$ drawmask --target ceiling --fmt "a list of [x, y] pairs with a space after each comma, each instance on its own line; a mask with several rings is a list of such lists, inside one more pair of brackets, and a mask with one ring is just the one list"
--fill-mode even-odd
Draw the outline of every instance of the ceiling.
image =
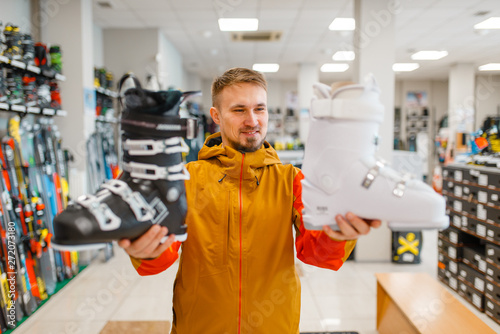
[[[251, 67], [253, 63], [280, 63], [280, 71], [266, 74], [268, 78], [296, 80], [300, 63], [315, 62], [319, 65], [332, 61], [331, 56], [343, 45], [352, 43], [353, 33], [331, 31], [327, 28], [335, 17], [353, 17], [353, 0], [110, 0], [94, 0], [94, 22], [102, 28], [159, 28], [182, 55], [186, 70], [210, 79], [231, 67], [238, 66]], [[493, 16], [500, 16], [500, 0], [399, 0], [402, 8], [395, 18], [395, 62], [412, 62], [410, 55], [418, 50], [446, 50], [450, 55], [438, 61], [419, 61], [421, 67], [413, 72], [397, 73], [396, 79], [447, 79], [450, 67], [456, 63], [471, 63], [477, 66], [492, 62], [500, 62], [500, 30], [474, 31], [473, 25]], [[246, 18], [254, 17], [259, 19], [259, 30], [278, 30], [283, 32], [281, 40], [274, 42], [231, 42], [230, 33], [219, 31], [217, 19], [221, 17]], [[351, 79], [352, 69], [340, 74], [321, 74], [319, 79]], [[109, 2], [113, 8], [102, 8], [97, 2]]]

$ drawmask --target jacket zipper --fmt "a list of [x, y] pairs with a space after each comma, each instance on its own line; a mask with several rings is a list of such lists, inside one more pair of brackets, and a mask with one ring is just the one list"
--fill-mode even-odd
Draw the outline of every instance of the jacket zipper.
[[242, 154], [242, 159], [240, 175], [239, 196], [239, 254], [239, 306], [238, 329], [238, 334], [241, 334], [241, 329], [242, 307], [242, 188], [243, 170], [245, 154]]

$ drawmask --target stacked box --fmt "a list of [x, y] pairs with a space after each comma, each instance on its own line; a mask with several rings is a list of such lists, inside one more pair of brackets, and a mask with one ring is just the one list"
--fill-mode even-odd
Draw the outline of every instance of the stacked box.
[[453, 290], [456, 291], [458, 290], [458, 281], [455, 274], [453, 274], [450, 272], [446, 270], [441, 270], [443, 271], [438, 271], [438, 277], [439, 279]]
[[500, 267], [500, 246], [493, 245], [491, 244], [487, 244], [486, 247], [486, 261], [499, 267]]
[[485, 289], [485, 275], [463, 263], [458, 263], [458, 279], [462, 282], [468, 285], [478, 291], [483, 296]]
[[479, 310], [484, 311], [491, 318], [500, 324], [500, 169], [496, 168], [462, 165], [455, 164], [443, 167], [443, 192], [447, 205], [447, 213], [450, 217], [450, 228], [439, 233], [438, 274], [439, 279], [449, 286]]
[[486, 257], [485, 257], [483, 248], [479, 247], [472, 248], [468, 247], [464, 247], [463, 258], [463, 262], [481, 273], [484, 274], [486, 273]]

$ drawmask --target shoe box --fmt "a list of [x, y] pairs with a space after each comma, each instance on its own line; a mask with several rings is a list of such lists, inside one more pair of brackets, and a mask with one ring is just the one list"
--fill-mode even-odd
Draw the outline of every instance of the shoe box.
[[487, 261], [486, 275], [489, 280], [496, 283], [500, 285], [500, 267], [497, 266], [488, 262]]
[[484, 275], [486, 272], [487, 266], [486, 261], [486, 257], [484, 253], [484, 247], [477, 247], [471, 248], [466, 246], [463, 251], [463, 257], [462, 261], [470, 267], [478, 271]]
[[485, 257], [486, 261], [497, 266], [498, 267], [500, 267], [500, 246], [493, 245], [491, 244], [487, 244], [486, 247], [486, 253]]
[[485, 281], [485, 275], [464, 263], [458, 263], [458, 274], [457, 278], [462, 282], [475, 289], [482, 294], [484, 294], [486, 282]]
[[458, 281], [456, 277], [456, 274], [454, 274], [447, 270], [446, 269], [442, 270], [438, 269], [438, 279], [451, 288], [452, 290], [457, 291], [458, 289]]
[[461, 221], [462, 225], [462, 228], [467, 230], [471, 232], [479, 237], [492, 242], [498, 242], [500, 239], [500, 226], [495, 225], [488, 223], [469, 217], [462, 217]]
[[450, 258], [457, 261], [462, 260], [465, 246], [477, 244], [477, 238], [462, 231], [454, 227], [450, 227], [447, 229], [439, 232], [438, 245], [439, 250], [445, 254]]
[[442, 271], [444, 276], [444, 272], [449, 272], [454, 275], [458, 275], [458, 267], [459, 261], [455, 260], [451, 258], [443, 252], [439, 250], [438, 257], [438, 271]]
[[460, 295], [480, 311], [483, 312], [484, 310], [485, 297], [483, 293], [480, 292], [463, 281], [459, 280], [458, 283], [458, 287], [457, 291], [459, 295]]
[[496, 301], [489, 298], [485, 298], [485, 309], [484, 311], [488, 316], [499, 324], [500, 324], [500, 305]]
[[487, 187], [492, 188], [500, 188], [500, 172], [498, 168], [484, 167], [476, 167], [456, 165], [450, 165], [443, 168], [443, 178], [445, 179], [454, 181], [466, 184], [478, 185]]

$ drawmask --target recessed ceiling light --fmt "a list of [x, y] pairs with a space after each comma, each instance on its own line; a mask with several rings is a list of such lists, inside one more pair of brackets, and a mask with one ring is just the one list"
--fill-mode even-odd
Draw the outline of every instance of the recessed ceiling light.
[[396, 72], [407, 72], [415, 70], [419, 68], [419, 64], [417, 63], [394, 63], [392, 67], [393, 71]]
[[348, 64], [340, 63], [326, 63], [322, 65], [320, 69], [321, 72], [345, 72], [349, 67], [349, 65]]
[[273, 63], [256, 63], [255, 65], [254, 63], [252, 69], [256, 71], [263, 72], [277, 72], [279, 69], [279, 64]]
[[431, 50], [427, 51], [420, 51], [415, 53], [411, 55], [411, 59], [414, 60], [437, 60], [445, 57], [449, 54], [448, 53], [447, 51], [436, 51]]
[[474, 24], [474, 29], [500, 29], [500, 17], [491, 17], [481, 22], [475, 25]]
[[355, 52], [353, 51], [337, 51], [332, 57], [333, 60], [340, 61], [351, 61], [355, 59]]
[[479, 71], [500, 71], [500, 63], [490, 63], [483, 65], [479, 66]]
[[220, 31], [258, 31], [258, 19], [254, 18], [221, 18], [218, 20]]
[[335, 18], [332, 22], [329, 27], [330, 30], [355, 30], [355, 19], [353, 18]]

